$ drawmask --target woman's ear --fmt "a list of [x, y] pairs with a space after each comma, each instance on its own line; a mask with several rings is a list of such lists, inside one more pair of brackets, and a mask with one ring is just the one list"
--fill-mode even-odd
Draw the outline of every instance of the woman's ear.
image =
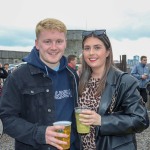
[[110, 49], [107, 50], [106, 59], [110, 54]]

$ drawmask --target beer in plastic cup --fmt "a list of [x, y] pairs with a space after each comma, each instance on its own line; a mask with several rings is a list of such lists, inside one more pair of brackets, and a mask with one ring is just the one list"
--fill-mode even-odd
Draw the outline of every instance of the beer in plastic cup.
[[67, 149], [71, 148], [70, 147], [70, 141], [71, 127], [71, 122], [69, 121], [58, 121], [53, 123], [54, 126], [58, 125], [61, 126], [61, 125], [66, 127], [62, 130], [57, 130], [57, 132], [63, 133], [68, 135], [68, 137], [66, 138], [61, 137], [57, 137], [58, 139], [62, 141], [67, 142], [67, 145], [62, 145], [64, 144], [60, 145], [64, 150]]
[[77, 129], [78, 133], [85, 134], [85, 133], [89, 133], [90, 131], [90, 126], [88, 125], [83, 125], [79, 120], [79, 115], [82, 111], [84, 109], [88, 109], [90, 108], [82, 107], [76, 107], [75, 109], [75, 113], [76, 121]]

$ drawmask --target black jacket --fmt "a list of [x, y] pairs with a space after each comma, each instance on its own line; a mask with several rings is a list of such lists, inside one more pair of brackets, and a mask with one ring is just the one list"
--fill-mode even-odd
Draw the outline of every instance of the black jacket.
[[8, 74], [6, 70], [4, 68], [0, 68], [0, 78], [4, 78], [3, 79], [7, 78]]
[[[0, 117], [2, 120], [4, 127], [4, 131], [15, 139], [16, 150], [54, 150], [55, 148], [45, 144], [45, 132], [46, 128], [54, 122], [55, 111], [54, 102], [54, 96], [52, 90], [52, 83], [51, 79], [38, 68], [28, 64], [26, 64], [19, 68], [9, 75], [4, 85], [3, 94], [0, 103]], [[73, 95], [74, 99], [74, 106], [78, 97], [77, 92], [77, 87], [78, 79], [77, 75], [67, 67], [66, 68], [70, 79], [69, 82], [71, 83], [72, 91], [74, 91]], [[72, 131], [76, 134], [76, 129], [75, 124], [73, 121]], [[70, 145], [74, 145], [75, 141]], [[75, 119], [72, 120], [75, 121]]]
[[[123, 74], [124, 73], [112, 67], [109, 72], [107, 78], [107, 82], [106, 87], [102, 96], [99, 111], [100, 116], [101, 114], [101, 127], [97, 127], [97, 150], [137, 150], [136, 146], [135, 133], [137, 133], [141, 132], [149, 126], [149, 123], [147, 111], [144, 105], [143, 106], [142, 98], [139, 93], [137, 89], [138, 85], [136, 79], [128, 74]], [[112, 98], [113, 94], [116, 89], [117, 89], [117, 91], [116, 98], [112, 114], [110, 111], [110, 107], [112, 103]], [[119, 80], [119, 79], [122, 73], [123, 75], [122, 76], [120, 81]], [[120, 83], [119, 84], [116, 82], [120, 82]]]

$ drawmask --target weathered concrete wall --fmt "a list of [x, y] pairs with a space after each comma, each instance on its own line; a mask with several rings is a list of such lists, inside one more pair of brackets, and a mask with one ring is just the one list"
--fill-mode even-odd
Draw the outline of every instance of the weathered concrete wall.
[[82, 34], [83, 30], [68, 30], [67, 37], [67, 49], [66, 47], [65, 55], [68, 56], [70, 54], [76, 54], [74, 55], [79, 56], [81, 54], [82, 46]]
[[28, 54], [30, 52], [24, 52], [14, 51], [10, 51], [0, 50], [0, 63], [4, 64], [5, 63], [13, 64], [14, 63], [20, 63], [22, 58]]

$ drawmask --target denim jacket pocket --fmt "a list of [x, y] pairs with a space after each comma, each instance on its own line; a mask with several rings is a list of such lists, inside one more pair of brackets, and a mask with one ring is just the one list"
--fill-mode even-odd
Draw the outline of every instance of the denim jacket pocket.
[[23, 94], [32, 95], [38, 94], [46, 91], [47, 90], [42, 87], [34, 87], [36, 88], [31, 88], [25, 89], [23, 90]]
[[50, 91], [48, 87], [33, 87], [35, 88], [30, 87], [32, 88], [27, 88], [22, 91], [23, 96], [24, 94], [22, 101], [22, 113], [23, 117], [27, 119], [28, 121], [33, 122], [42, 122], [44, 119], [44, 115], [46, 118], [47, 112], [47, 108], [48, 110], [47, 106], [51, 107], [49, 100], [50, 98]]

